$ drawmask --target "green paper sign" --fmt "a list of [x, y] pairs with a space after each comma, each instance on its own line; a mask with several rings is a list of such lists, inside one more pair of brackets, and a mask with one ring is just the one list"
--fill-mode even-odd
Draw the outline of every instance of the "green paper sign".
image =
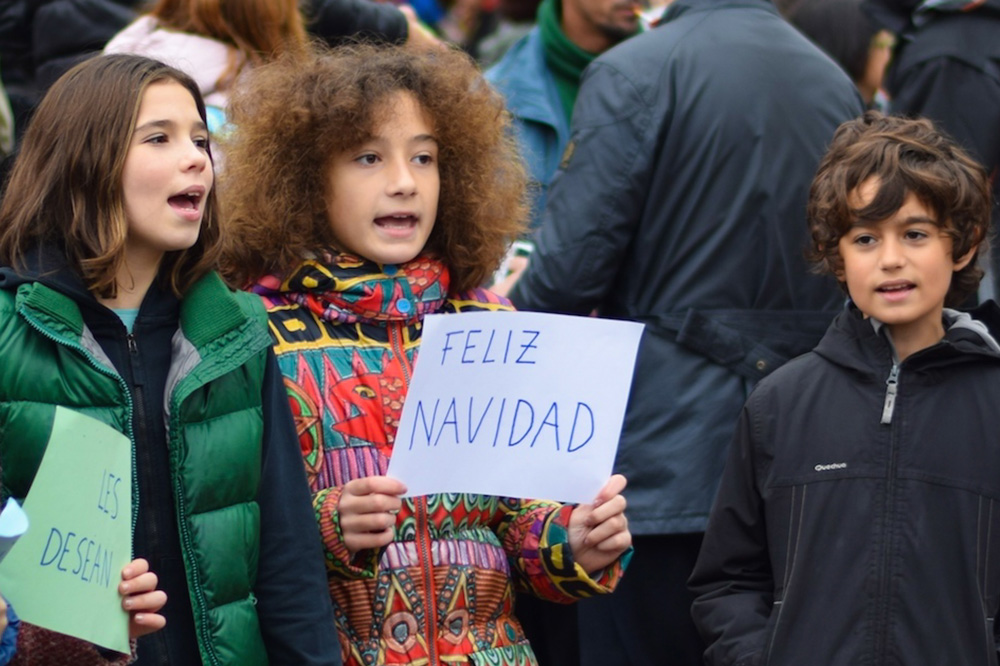
[[124, 653], [129, 653], [128, 614], [123, 608], [117, 588], [123, 567], [131, 561], [131, 445], [128, 438], [102, 422], [70, 409], [57, 407], [47, 448], [23, 507], [31, 525], [0, 563], [0, 590], [24, 621]]

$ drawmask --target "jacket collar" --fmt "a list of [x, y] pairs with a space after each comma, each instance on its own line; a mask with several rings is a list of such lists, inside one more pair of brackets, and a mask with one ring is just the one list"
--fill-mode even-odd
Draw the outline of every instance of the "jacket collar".
[[221, 338], [243, 326], [250, 317], [243, 309], [217, 272], [210, 272], [192, 285], [181, 301], [181, 326], [185, 335], [195, 347], [201, 348], [210, 341]]
[[49, 289], [70, 298], [82, 308], [103, 309], [86, 287], [81, 277], [70, 267], [62, 250], [54, 245], [45, 245], [28, 252], [24, 258], [25, 265], [19, 270], [9, 267], [0, 267], [0, 289], [15, 291], [23, 284], [40, 283]]
[[[1000, 361], [1000, 308], [992, 300], [968, 312], [945, 310], [946, 333], [942, 341], [907, 358], [905, 364], [921, 370], [964, 362]], [[865, 375], [883, 376], [893, 364], [893, 350], [888, 337], [870, 320], [865, 318], [853, 303], [849, 303], [836, 318], [814, 351], [832, 362]]]
[[[27, 254], [23, 270], [17, 271], [9, 267], [0, 267], [0, 289], [19, 291], [19, 302], [34, 310], [45, 313], [75, 335], [82, 334], [85, 319], [114, 317], [110, 310], [98, 302], [86, 287], [82, 279], [69, 265], [63, 252], [56, 246], [47, 245]], [[218, 274], [212, 271], [189, 288], [180, 304], [180, 322], [186, 336], [197, 348], [244, 325], [248, 317]], [[142, 302], [142, 316], [153, 315], [171, 316], [178, 307], [178, 300], [169, 288], [164, 288], [156, 280]], [[67, 297], [77, 308], [66, 308]]]
[[536, 25], [531, 31], [515, 44], [501, 60], [486, 73], [486, 77], [501, 89], [508, 105], [519, 118], [547, 125], [556, 129], [557, 134], [568, 136], [569, 124], [560, 108], [553, 75], [546, 64], [540, 28]]
[[666, 9], [657, 24], [659, 26], [690, 12], [710, 11], [722, 8], [735, 7], [755, 7], [765, 9], [778, 15], [778, 12], [770, 0], [675, 0]]

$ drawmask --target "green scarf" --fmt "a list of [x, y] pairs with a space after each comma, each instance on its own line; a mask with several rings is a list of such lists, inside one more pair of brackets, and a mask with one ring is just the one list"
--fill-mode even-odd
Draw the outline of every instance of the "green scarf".
[[561, 0], [543, 0], [538, 8], [537, 19], [545, 60], [555, 79], [557, 90], [568, 123], [579, 89], [581, 75], [584, 69], [599, 55], [585, 51], [569, 40], [561, 28]]

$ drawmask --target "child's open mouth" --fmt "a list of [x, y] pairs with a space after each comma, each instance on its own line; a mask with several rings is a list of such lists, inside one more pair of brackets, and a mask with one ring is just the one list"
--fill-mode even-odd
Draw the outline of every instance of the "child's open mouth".
[[416, 228], [419, 220], [417, 216], [410, 214], [399, 214], [379, 217], [374, 220], [376, 226], [380, 229], [382, 233], [392, 237], [397, 236], [403, 238], [409, 238]]
[[202, 197], [201, 193], [197, 192], [191, 192], [173, 196], [168, 199], [168, 203], [174, 211], [186, 219], [197, 221], [200, 217], [199, 205]]
[[888, 285], [882, 285], [875, 290], [887, 300], [892, 301], [896, 301], [904, 299], [916, 288], [912, 283], [896, 283]]
[[393, 215], [391, 216], [380, 217], [375, 219], [375, 224], [381, 227], [392, 229], [393, 228], [408, 229], [416, 225], [418, 219], [413, 215]]

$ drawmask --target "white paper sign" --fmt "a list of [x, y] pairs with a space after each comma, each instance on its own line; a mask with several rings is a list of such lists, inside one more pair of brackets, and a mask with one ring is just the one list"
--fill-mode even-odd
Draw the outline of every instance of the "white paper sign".
[[589, 503], [611, 475], [630, 387], [642, 324], [585, 317], [523, 312], [479, 312], [426, 316], [420, 350], [395, 441], [387, 475], [405, 482], [410, 496], [446, 492], [459, 492]]

